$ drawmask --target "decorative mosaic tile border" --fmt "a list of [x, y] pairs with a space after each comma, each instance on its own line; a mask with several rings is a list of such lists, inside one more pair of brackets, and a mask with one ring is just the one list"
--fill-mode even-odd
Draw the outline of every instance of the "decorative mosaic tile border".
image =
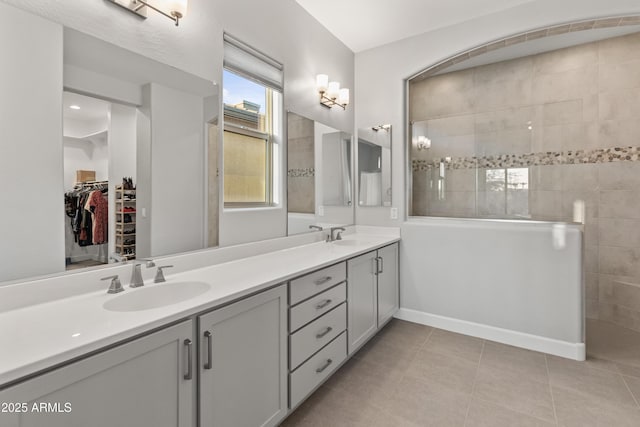
[[519, 34], [486, 44], [472, 49], [452, 57], [425, 70], [410, 79], [412, 81], [419, 81], [436, 74], [451, 66], [467, 60], [473, 57], [508, 46], [540, 38], [568, 33], [593, 29], [607, 28], [640, 24], [640, 15], [632, 15], [618, 17], [597, 19], [571, 23], [541, 29]]
[[597, 149], [589, 151], [577, 150], [562, 152], [550, 152], [515, 154], [509, 154], [481, 157], [439, 158], [428, 160], [412, 160], [412, 168], [413, 172], [424, 171], [439, 168], [441, 163], [445, 164], [445, 169], [483, 169], [506, 168], [551, 165], [606, 163], [620, 161], [640, 161], [640, 147], [613, 147], [615, 148]]
[[315, 175], [315, 169], [313, 168], [298, 168], [296, 169], [289, 169], [287, 174], [289, 178], [310, 177], [314, 177]]

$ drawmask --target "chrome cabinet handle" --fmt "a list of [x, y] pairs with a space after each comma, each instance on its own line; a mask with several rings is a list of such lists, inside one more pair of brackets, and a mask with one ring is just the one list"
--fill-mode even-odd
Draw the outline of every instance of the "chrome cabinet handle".
[[327, 360], [324, 365], [319, 368], [316, 369], [316, 373], [321, 373], [333, 363], [332, 359], [327, 359]]
[[325, 336], [334, 329], [331, 327], [326, 327], [323, 331], [317, 334], [316, 333], [316, 338], [319, 339], [323, 338]]
[[316, 305], [315, 308], [319, 310], [324, 308], [331, 304], [332, 303], [332, 299], [326, 299]]
[[203, 368], [208, 370], [212, 369], [212, 333], [209, 331], [205, 331], [204, 336], [207, 341], [207, 360]]
[[383, 259], [382, 257], [378, 257], [379, 261], [379, 267], [378, 274], [379, 274], [383, 273], [384, 269]]
[[321, 278], [313, 282], [317, 285], [321, 285], [328, 282], [332, 280], [332, 277], [330, 276], [326, 276]]
[[187, 371], [185, 375], [184, 373], [184, 379], [187, 380], [191, 380], [193, 376], [192, 367], [192, 342], [189, 338], [184, 340], [184, 345], [186, 350], [187, 366]]
[[375, 263], [374, 268], [373, 274], [377, 276], [379, 273], [379, 264], [378, 257], [376, 257], [371, 260]]

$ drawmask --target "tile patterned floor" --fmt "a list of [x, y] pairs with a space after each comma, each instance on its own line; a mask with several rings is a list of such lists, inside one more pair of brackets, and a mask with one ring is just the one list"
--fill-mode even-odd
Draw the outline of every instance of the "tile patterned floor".
[[382, 427], [427, 426], [495, 427], [508, 426], [595, 426], [640, 427], [640, 334], [604, 322], [587, 321], [587, 348], [589, 356], [587, 362], [577, 362], [398, 320], [393, 320], [282, 424], [287, 427], [353, 426]]

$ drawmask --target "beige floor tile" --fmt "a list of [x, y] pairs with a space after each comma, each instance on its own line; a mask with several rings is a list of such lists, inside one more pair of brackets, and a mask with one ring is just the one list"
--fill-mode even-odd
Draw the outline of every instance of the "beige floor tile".
[[627, 388], [622, 378], [618, 373], [601, 369], [595, 368], [584, 363], [552, 356], [547, 356], [549, 371], [550, 383], [554, 386], [575, 390], [582, 394], [587, 394], [605, 400], [620, 404], [635, 405], [634, 399]]
[[431, 327], [415, 323], [394, 319], [393, 319], [379, 332], [376, 338], [382, 342], [389, 344], [409, 347], [422, 346], [426, 341], [433, 330]]
[[633, 331], [607, 322], [587, 319], [586, 331], [587, 335], [586, 340], [588, 354], [604, 359], [627, 365], [640, 367], [640, 332]]
[[632, 377], [624, 377], [624, 380], [628, 386], [630, 390], [634, 396], [637, 404], [640, 404], [640, 378]]
[[389, 344], [379, 339], [376, 339], [369, 342], [354, 355], [355, 358], [382, 365], [390, 370], [398, 370], [404, 372], [406, 370], [418, 351], [419, 347], [415, 346], [410, 347], [394, 344]]
[[485, 345], [480, 363], [480, 365], [509, 371], [523, 376], [528, 379], [546, 383], [548, 382], [548, 377], [545, 356], [544, 354], [511, 346], [487, 341]]
[[582, 394], [574, 390], [565, 389], [560, 387], [552, 387], [552, 391], [558, 420], [558, 425], [565, 427], [602, 427], [606, 426], [617, 427], [637, 427], [640, 423], [640, 410], [636, 407], [618, 404], [614, 404], [609, 401], [586, 394]]
[[483, 346], [483, 340], [477, 338], [451, 332], [435, 329], [430, 336], [425, 345], [424, 348], [428, 350], [444, 354], [450, 354], [456, 356], [475, 362], [479, 361]]
[[464, 393], [471, 393], [477, 372], [478, 364], [455, 356], [438, 353], [423, 349], [415, 357], [405, 374], [407, 376], [429, 382], [437, 386], [449, 388], [456, 391]]
[[400, 384], [395, 394], [385, 402], [384, 411], [393, 416], [401, 418], [421, 426], [445, 427], [450, 426], [463, 426], [470, 397], [468, 394], [460, 393], [406, 376]]
[[555, 420], [552, 401], [548, 383], [531, 380], [518, 373], [486, 366], [480, 366], [474, 389], [473, 397], [542, 419], [550, 421]]
[[640, 367], [638, 366], [632, 366], [620, 363], [616, 363], [617, 368], [619, 372], [623, 375], [628, 376], [640, 378]]
[[520, 413], [486, 402], [475, 399], [471, 403], [465, 424], [465, 427], [546, 427], [555, 426], [555, 423], [549, 422]]

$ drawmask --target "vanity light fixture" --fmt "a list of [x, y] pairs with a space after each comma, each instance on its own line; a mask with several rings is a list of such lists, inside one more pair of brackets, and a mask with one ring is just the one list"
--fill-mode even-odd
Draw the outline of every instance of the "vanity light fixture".
[[387, 131], [391, 129], [391, 125], [389, 124], [383, 124], [371, 128], [375, 131], [377, 132], [382, 130]]
[[156, 6], [145, 0], [107, 0], [118, 5], [143, 18], [146, 18], [146, 9], [147, 7], [165, 16], [174, 21], [177, 27], [179, 24], [179, 20], [183, 18], [186, 14], [188, 0], [153, 0], [155, 4], [162, 3], [162, 6]]
[[328, 75], [324, 74], [318, 74], [316, 78], [316, 88], [320, 95], [320, 104], [328, 108], [332, 108], [334, 106], [339, 106], [344, 110], [350, 101], [349, 88], [340, 88], [340, 83], [336, 81], [329, 81]]
[[80, 110], [81, 108], [80, 106], [76, 105], [70, 105], [69, 108], [73, 110]]
[[417, 137], [416, 142], [416, 146], [419, 151], [420, 151], [431, 148], [431, 140], [425, 136], [423, 135]]

